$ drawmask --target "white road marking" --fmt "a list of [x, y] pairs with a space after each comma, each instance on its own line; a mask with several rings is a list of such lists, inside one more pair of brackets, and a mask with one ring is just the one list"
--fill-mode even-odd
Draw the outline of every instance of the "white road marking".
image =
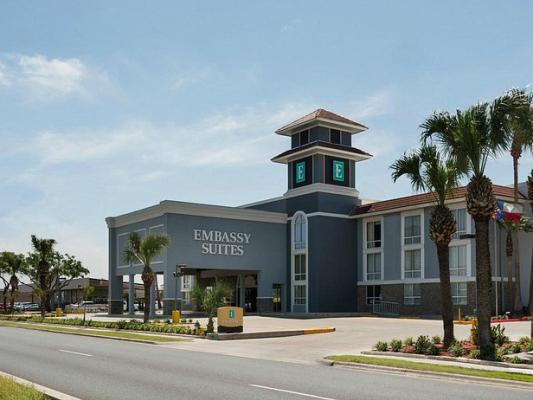
[[316, 399], [327, 400], [336, 400], [332, 398], [331, 398], [314, 395], [288, 390], [259, 385], [254, 384], [250, 384], [250, 386], [267, 390], [271, 390], [274, 391], [287, 393], [302, 396]]
[[84, 356], [88, 357], [92, 357], [94, 356], [89, 354], [78, 352], [66, 350], [60, 349], [58, 351], [60, 352], [67, 353], [71, 354]]

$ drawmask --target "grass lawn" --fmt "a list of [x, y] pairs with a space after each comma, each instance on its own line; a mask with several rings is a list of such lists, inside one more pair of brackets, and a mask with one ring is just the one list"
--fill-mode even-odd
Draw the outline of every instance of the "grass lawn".
[[13, 380], [9, 378], [0, 377], [0, 399], [5, 400], [45, 400], [49, 398], [42, 393], [29, 386], [22, 385], [17, 383]]
[[376, 357], [372, 357], [353, 355], [338, 355], [325, 357], [329, 360], [343, 362], [391, 367], [421, 371], [449, 373], [454, 374], [479, 377], [502, 379], [533, 383], [533, 375], [509, 372], [505, 372], [459, 367], [450, 365], [434, 364], [396, 359]]
[[181, 341], [181, 339], [176, 337], [168, 337], [152, 335], [143, 333], [139, 334], [135, 333], [112, 330], [107, 331], [103, 330], [97, 330], [81, 328], [71, 328], [55, 326], [46, 326], [24, 322], [0, 321], [0, 326], [16, 327], [18, 328], [56, 332], [88, 336], [105, 337], [120, 338], [134, 340], [142, 340], [160, 343], [173, 342]]

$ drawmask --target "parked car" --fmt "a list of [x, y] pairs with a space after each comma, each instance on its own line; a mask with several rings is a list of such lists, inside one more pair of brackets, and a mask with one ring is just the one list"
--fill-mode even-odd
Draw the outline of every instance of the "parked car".
[[28, 303], [24, 305], [23, 311], [39, 311], [40, 309], [40, 305], [36, 303]]

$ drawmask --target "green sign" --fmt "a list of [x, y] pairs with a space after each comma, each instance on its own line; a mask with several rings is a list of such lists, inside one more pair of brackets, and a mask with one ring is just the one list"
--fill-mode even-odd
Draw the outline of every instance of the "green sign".
[[305, 182], [305, 161], [301, 161], [296, 163], [296, 183], [300, 183]]
[[337, 160], [333, 160], [333, 180], [337, 181], [344, 182], [344, 178], [345, 174], [344, 169], [344, 162], [342, 161]]
[[234, 309], [230, 309], [229, 312], [229, 318], [233, 319], [235, 316], [235, 311]]

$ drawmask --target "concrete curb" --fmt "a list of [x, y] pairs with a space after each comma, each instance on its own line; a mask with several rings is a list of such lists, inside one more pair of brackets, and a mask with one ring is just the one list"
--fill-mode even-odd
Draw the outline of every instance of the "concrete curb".
[[465, 363], [463, 364], [482, 365], [503, 368], [524, 369], [533, 370], [533, 365], [521, 364], [508, 364], [500, 362], [483, 360], [471, 359], [460, 357], [440, 356], [436, 356], [417, 354], [397, 352], [364, 351], [359, 352], [364, 355], [402, 358], [411, 359], [423, 359], [439, 361]]
[[488, 383], [515, 388], [518, 387], [524, 389], [533, 391], [533, 383], [530, 383], [503, 379], [479, 377], [441, 372], [425, 371], [414, 370], [406, 368], [400, 368], [367, 364], [363, 364], [347, 362], [343, 362], [328, 360], [323, 360], [322, 364], [334, 367], [340, 367], [354, 369], [358, 370], [387, 372], [391, 373], [415, 375], [423, 377], [423, 376], [444, 377], [453, 380], [487, 384]]
[[142, 339], [121, 338], [117, 337], [105, 336], [87, 333], [73, 332], [58, 331], [51, 329], [47, 329], [46, 327], [37, 329], [33, 329], [28, 327], [20, 326], [3, 326], [6, 327], [19, 328], [23, 329], [48, 332], [60, 334], [73, 335], [83, 336], [97, 338], [115, 340], [132, 342], [139, 343], [156, 345], [163, 344], [169, 344], [173, 342], [158, 342]]
[[78, 398], [58, 391], [47, 387], [42, 385], [37, 384], [10, 374], [0, 371], [0, 376], [11, 379], [17, 383], [24, 385], [29, 386], [51, 398], [53, 400], [82, 400]]
[[307, 335], [311, 334], [330, 333], [335, 332], [337, 329], [330, 327], [323, 328], [316, 328], [296, 330], [272, 331], [257, 332], [243, 333], [211, 333], [207, 335], [207, 339], [212, 340], [239, 340], [252, 339], [275, 338], [283, 337]]

